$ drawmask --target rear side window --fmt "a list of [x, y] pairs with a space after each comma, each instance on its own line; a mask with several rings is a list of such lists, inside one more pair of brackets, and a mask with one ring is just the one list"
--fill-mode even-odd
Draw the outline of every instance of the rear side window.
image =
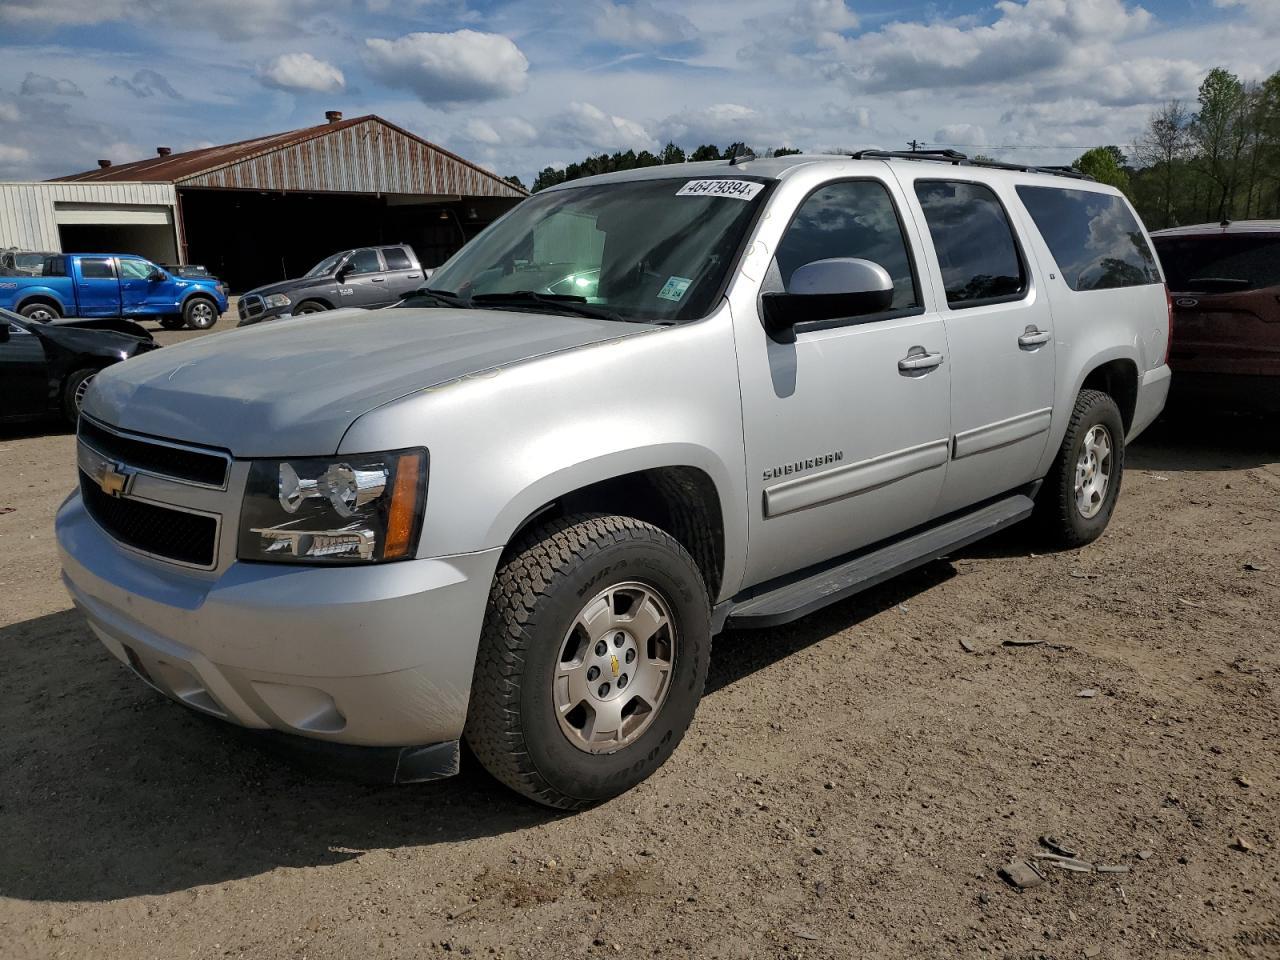
[[83, 278], [90, 279], [114, 279], [115, 275], [110, 259], [98, 259], [82, 258], [80, 262], [80, 271]]
[[388, 270], [407, 270], [412, 269], [412, 264], [404, 250], [397, 247], [391, 248], [383, 248], [382, 252]]
[[1068, 286], [1073, 290], [1086, 291], [1160, 283], [1160, 277], [1154, 257], [1142, 233], [1140, 225], [1125, 201], [1119, 196], [1071, 189], [1021, 185], [1016, 190], [1049, 248]]
[[1280, 286], [1280, 235], [1221, 234], [1204, 236], [1154, 237], [1153, 239], [1171, 289], [1180, 292], [1235, 292]]
[[894, 297], [890, 310], [910, 309], [919, 305], [914, 276], [901, 226], [891, 198], [885, 186], [877, 181], [847, 181], [830, 184], [817, 190], [806, 199], [794, 217], [775, 254], [785, 289], [789, 287], [791, 275], [797, 268], [813, 261], [832, 258], [860, 258], [876, 262], [888, 272], [894, 283]]
[[1020, 299], [1027, 289], [1026, 274], [1012, 229], [1002, 204], [988, 187], [978, 183], [943, 181], [916, 181], [915, 189], [926, 219], [938, 258], [948, 305], [955, 309]]

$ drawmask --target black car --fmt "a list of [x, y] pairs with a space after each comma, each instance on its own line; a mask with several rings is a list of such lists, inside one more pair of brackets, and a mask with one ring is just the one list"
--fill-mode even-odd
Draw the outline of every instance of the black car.
[[0, 421], [35, 419], [51, 413], [60, 413], [75, 424], [85, 392], [96, 373], [107, 366], [159, 347], [146, 329], [131, 321], [119, 319], [60, 319], [45, 323], [35, 322], [8, 311], [0, 310]]
[[302, 277], [254, 289], [241, 296], [238, 306], [241, 327], [283, 316], [312, 314], [344, 307], [378, 308], [396, 303], [421, 286], [428, 272], [423, 270], [413, 249], [406, 244], [351, 249], [336, 253], [317, 264]]

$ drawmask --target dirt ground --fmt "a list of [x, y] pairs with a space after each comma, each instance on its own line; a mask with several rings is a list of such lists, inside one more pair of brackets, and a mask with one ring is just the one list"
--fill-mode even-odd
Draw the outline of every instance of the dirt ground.
[[[585, 813], [558, 816], [504, 792], [464, 757], [464, 774], [448, 782], [393, 788], [350, 782], [277, 757], [248, 735], [205, 720], [153, 693], [108, 657], [72, 609], [60, 584], [51, 527], [54, 509], [74, 484], [73, 437], [53, 424], [0, 428], [0, 754], [0, 957], [349, 958], [438, 956], [903, 957], [1109, 958], [1280, 957], [1280, 432], [1270, 420], [1168, 417], [1131, 448], [1119, 508], [1107, 536], [1082, 552], [1044, 555], [1016, 531], [785, 628], [718, 638], [706, 697], [683, 745], [659, 773], [632, 793]], [[1002, 863], [1038, 852], [1042, 834], [1061, 836], [1086, 860], [1125, 867], [1128, 873], [1080, 874], [1045, 866], [1047, 883], [1019, 892], [996, 876]]]

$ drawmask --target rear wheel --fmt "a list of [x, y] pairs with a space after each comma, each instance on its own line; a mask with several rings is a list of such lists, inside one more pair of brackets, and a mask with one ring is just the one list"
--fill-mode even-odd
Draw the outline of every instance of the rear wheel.
[[709, 599], [697, 565], [678, 542], [652, 525], [621, 516], [577, 516], [550, 523], [521, 540], [501, 566], [492, 587], [473, 684], [465, 736], [473, 752], [490, 773], [510, 787], [544, 805], [576, 810], [623, 793], [657, 770], [678, 745], [693, 716], [705, 683], [710, 651]]
[[1097, 539], [1107, 527], [1119, 495], [1124, 465], [1124, 424], [1116, 402], [1108, 395], [1096, 390], [1083, 390], [1078, 397], [1061, 447], [1037, 499], [1037, 510], [1042, 529], [1052, 545], [1063, 548], [1080, 547]]
[[64, 416], [73, 426], [77, 424], [84, 397], [93, 379], [98, 371], [94, 369], [83, 369], [73, 372], [64, 383], [63, 390], [62, 407]]
[[43, 302], [28, 303], [20, 309], [19, 313], [28, 319], [38, 322], [48, 322], [61, 317], [61, 312], [56, 306]]
[[294, 316], [308, 314], [323, 312], [329, 309], [325, 304], [312, 300], [304, 300], [296, 306], [292, 312]]
[[215, 304], [209, 299], [202, 297], [191, 297], [183, 307], [183, 319], [187, 327], [198, 330], [206, 330], [210, 328], [217, 322], [218, 312]]

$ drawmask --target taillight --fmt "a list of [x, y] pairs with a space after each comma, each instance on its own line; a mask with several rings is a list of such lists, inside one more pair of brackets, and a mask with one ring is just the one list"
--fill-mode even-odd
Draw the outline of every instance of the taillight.
[[1169, 362], [1173, 340], [1174, 326], [1173, 316], [1174, 312], [1173, 300], [1167, 284], [1166, 283], [1165, 288], [1166, 298], [1168, 327], [1164, 363], [1166, 366]]

